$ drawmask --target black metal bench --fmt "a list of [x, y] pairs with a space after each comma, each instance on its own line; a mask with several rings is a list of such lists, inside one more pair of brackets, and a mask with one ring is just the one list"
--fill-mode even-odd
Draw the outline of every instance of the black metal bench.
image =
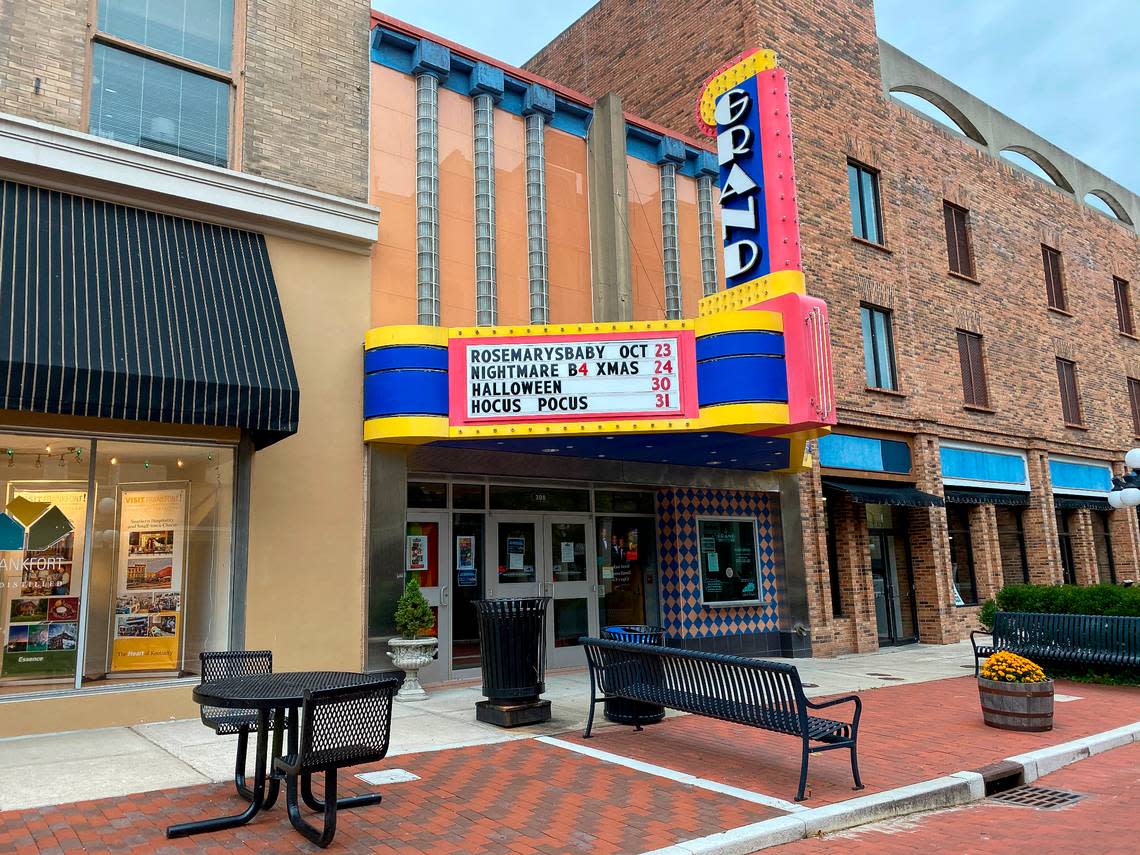
[[[979, 673], [980, 662], [997, 652], [1006, 651], [1044, 662], [1140, 668], [1140, 617], [1008, 612], [996, 612], [992, 633], [976, 629], [970, 637], [975, 659], [975, 675]], [[979, 644], [976, 638], [981, 635], [992, 636], [991, 644]]]
[[[589, 667], [591, 699], [585, 737], [590, 738], [595, 706], [609, 698], [625, 698], [797, 737], [802, 741], [801, 767], [796, 802], [804, 799], [810, 753], [849, 748], [855, 790], [863, 789], [857, 765], [857, 737], [862, 701], [853, 695], [816, 703], [806, 698], [797, 669], [793, 665], [738, 657], [586, 638], [582, 642]], [[810, 711], [846, 703], [853, 704], [852, 721], [845, 722], [808, 715]]]

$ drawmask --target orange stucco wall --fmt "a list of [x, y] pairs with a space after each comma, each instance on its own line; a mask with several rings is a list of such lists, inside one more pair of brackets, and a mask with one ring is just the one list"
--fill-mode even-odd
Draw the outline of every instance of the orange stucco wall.
[[627, 157], [628, 203], [628, 225], [631, 253], [632, 303], [632, 317], [636, 320], [664, 319], [665, 315], [664, 275], [661, 241], [661, 208], [659, 172], [657, 166], [635, 158]]
[[415, 87], [413, 78], [371, 62], [370, 203], [381, 209], [379, 236], [372, 253], [370, 326], [393, 324], [415, 324], [416, 318], [415, 191]]
[[587, 145], [585, 140], [570, 134], [548, 128], [545, 137], [546, 162], [550, 319], [552, 323], [593, 321], [589, 236], [589, 220], [587, 178]]
[[[371, 325], [416, 323], [415, 133], [415, 83], [412, 77], [373, 63], [372, 68], [371, 170], [370, 201], [381, 208], [380, 236], [373, 252]], [[447, 89], [439, 88], [439, 168], [441, 323], [446, 326], [466, 326], [475, 324], [473, 120], [471, 100]], [[592, 317], [586, 141], [550, 128], [546, 129], [548, 238], [551, 320], [556, 322], [589, 321]], [[495, 110], [496, 251], [500, 325], [526, 324], [530, 321], [525, 184], [525, 121], [518, 116]]]

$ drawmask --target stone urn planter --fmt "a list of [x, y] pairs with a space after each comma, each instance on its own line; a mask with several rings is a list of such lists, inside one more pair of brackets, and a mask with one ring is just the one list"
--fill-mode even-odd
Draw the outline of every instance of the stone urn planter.
[[419, 701], [429, 697], [418, 680], [418, 671], [433, 661], [438, 641], [435, 637], [414, 638], [412, 639], [396, 637], [388, 641], [389, 649], [388, 654], [395, 667], [405, 672], [406, 676], [403, 684], [396, 696], [396, 701]]

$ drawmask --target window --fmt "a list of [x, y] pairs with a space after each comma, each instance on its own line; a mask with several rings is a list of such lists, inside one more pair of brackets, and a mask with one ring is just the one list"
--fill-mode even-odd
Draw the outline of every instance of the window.
[[970, 245], [967, 218], [967, 210], [944, 200], [944, 220], [950, 271], [970, 278], [974, 277], [974, 267]]
[[1132, 378], [1128, 378], [1128, 389], [1130, 401], [1133, 425], [1134, 436], [1140, 437], [1140, 380]]
[[834, 617], [841, 617], [843, 614], [838, 545], [838, 523], [836, 516], [835, 499], [828, 500], [825, 496], [824, 502], [829, 570], [829, 577], [831, 592], [832, 613]]
[[975, 578], [974, 558], [972, 552], [971, 531], [968, 507], [950, 505], [946, 508], [952, 565], [952, 580], [955, 605], [972, 605], [978, 602]]
[[1129, 286], [1128, 282], [1117, 277], [1113, 277], [1113, 284], [1119, 331], [1132, 336], [1135, 332]]
[[989, 406], [987, 386], [982, 355], [982, 336], [958, 329], [957, 336], [965, 405], [985, 408]]
[[97, 28], [93, 37], [90, 129], [91, 134], [219, 166], [228, 165], [231, 94], [237, 80], [231, 72], [234, 13], [233, 0], [166, 0], [160, 3], [144, 3], [137, 0], [98, 0]]
[[1095, 554], [1099, 580], [1100, 584], [1115, 584], [1116, 580], [1112, 544], [1109, 511], [1091, 511]]
[[860, 307], [863, 333], [866, 382], [871, 388], [897, 390], [893, 352], [893, 340], [890, 310], [864, 305]]
[[1043, 244], [1042, 251], [1047, 298], [1049, 307], [1063, 311], [1067, 310], [1063, 281], [1061, 252]]
[[854, 162], [848, 160], [848, 173], [851, 213], [853, 234], [857, 237], [875, 244], [883, 244], [879, 189], [879, 177], [877, 172]]
[[999, 548], [1002, 570], [1003, 585], [1029, 583], [1029, 573], [1023, 517], [1025, 511], [1016, 507], [996, 506], [995, 511]]
[[1079, 426], [1083, 424], [1083, 417], [1079, 399], [1075, 363], [1069, 360], [1058, 357], [1056, 360], [1062, 406], [1063, 417], [1065, 424]]
[[700, 552], [701, 592], [703, 604], [716, 606], [743, 603], [760, 603], [760, 598], [757, 552], [756, 525], [753, 520], [735, 519], [698, 519], [698, 532]]
[[125, 678], [185, 676], [198, 673], [198, 653], [230, 647], [231, 573], [233, 549], [235, 453], [231, 447], [11, 435], [0, 437], [0, 452], [9, 460], [0, 472], [0, 575], [8, 584], [0, 589], [0, 694], [113, 685]]
[[1071, 512], [1060, 509], [1056, 509], [1056, 518], [1063, 575], [1063, 584], [1076, 584], [1074, 557], [1073, 552], [1072, 536], [1069, 525]]

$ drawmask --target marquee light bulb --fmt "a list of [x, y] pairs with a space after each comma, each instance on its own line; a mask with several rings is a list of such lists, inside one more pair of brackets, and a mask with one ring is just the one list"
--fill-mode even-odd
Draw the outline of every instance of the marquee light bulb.
[[117, 457], [112, 457], [110, 460], [111, 465], [117, 465], [118, 463]]

